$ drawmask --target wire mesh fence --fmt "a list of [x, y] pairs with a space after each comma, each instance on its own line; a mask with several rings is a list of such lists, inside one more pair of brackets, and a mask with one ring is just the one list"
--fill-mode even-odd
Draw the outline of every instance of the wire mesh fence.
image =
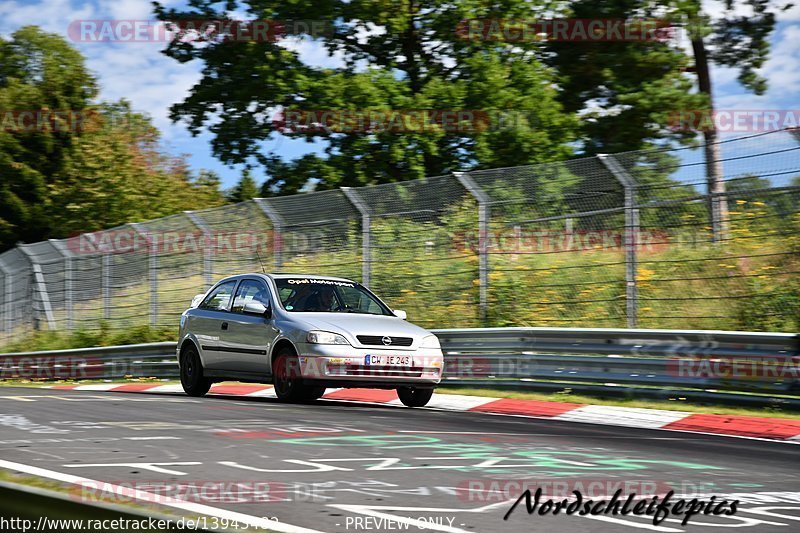
[[[536, 326], [630, 327], [796, 331], [800, 322], [800, 138], [786, 130], [727, 140], [721, 143], [725, 193], [706, 194], [706, 170], [702, 146], [632, 152], [537, 165], [465, 172], [405, 182], [256, 199], [243, 203], [185, 213], [60, 240], [21, 245], [0, 255], [0, 342], [12, 341], [35, 329], [65, 330], [122, 329], [140, 325], [177, 328], [178, 317], [193, 297], [222, 276], [261, 270], [336, 275], [364, 281], [395, 308], [406, 309], [412, 321], [429, 327]], [[727, 200], [723, 223], [713, 236], [709, 206], [716, 196]]]

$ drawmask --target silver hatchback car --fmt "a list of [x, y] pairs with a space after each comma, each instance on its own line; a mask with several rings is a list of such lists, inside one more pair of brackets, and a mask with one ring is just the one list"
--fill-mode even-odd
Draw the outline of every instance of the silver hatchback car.
[[364, 286], [347, 279], [324, 276], [252, 273], [224, 278], [205, 293], [194, 298], [191, 307], [182, 314], [177, 352], [182, 386], [188, 395], [201, 396], [208, 392], [212, 383], [225, 380], [272, 383], [278, 398], [285, 401], [302, 401], [320, 398], [328, 387], [356, 387], [396, 389], [403, 404], [410, 407], [425, 406], [442, 376], [443, 358], [438, 338], [428, 331], [405, 321], [405, 312], [391, 309]]

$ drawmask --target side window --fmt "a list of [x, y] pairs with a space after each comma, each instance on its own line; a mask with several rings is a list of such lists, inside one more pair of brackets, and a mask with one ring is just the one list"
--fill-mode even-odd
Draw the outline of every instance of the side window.
[[233, 301], [232, 312], [242, 312], [245, 303], [252, 301], [257, 301], [268, 307], [271, 305], [268, 290], [265, 284], [259, 281], [250, 279], [241, 281]]
[[227, 310], [236, 282], [235, 280], [233, 281], [225, 282], [214, 289], [198, 307], [201, 309], [214, 310]]

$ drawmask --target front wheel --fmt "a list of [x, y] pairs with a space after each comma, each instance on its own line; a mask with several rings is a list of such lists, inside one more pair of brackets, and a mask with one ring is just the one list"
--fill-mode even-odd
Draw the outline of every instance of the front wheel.
[[298, 402], [314, 400], [322, 396], [326, 392], [324, 388], [306, 386], [302, 383], [302, 379], [298, 357], [291, 350], [287, 348], [278, 353], [273, 364], [273, 383], [275, 392], [278, 400], [286, 402]]
[[210, 389], [212, 381], [204, 376], [201, 362], [195, 346], [189, 346], [184, 351], [181, 357], [180, 372], [180, 378], [183, 389], [188, 396], [199, 397], [205, 395]]
[[433, 388], [398, 388], [397, 393], [399, 398], [404, 405], [408, 407], [423, 407], [428, 403], [432, 396], [433, 392]]

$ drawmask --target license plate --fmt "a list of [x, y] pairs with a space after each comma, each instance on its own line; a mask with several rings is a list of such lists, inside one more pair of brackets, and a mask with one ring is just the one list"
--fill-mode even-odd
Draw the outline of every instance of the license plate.
[[365, 366], [392, 366], [407, 367], [412, 366], [412, 361], [411, 356], [385, 355], [366, 355], [364, 362]]

